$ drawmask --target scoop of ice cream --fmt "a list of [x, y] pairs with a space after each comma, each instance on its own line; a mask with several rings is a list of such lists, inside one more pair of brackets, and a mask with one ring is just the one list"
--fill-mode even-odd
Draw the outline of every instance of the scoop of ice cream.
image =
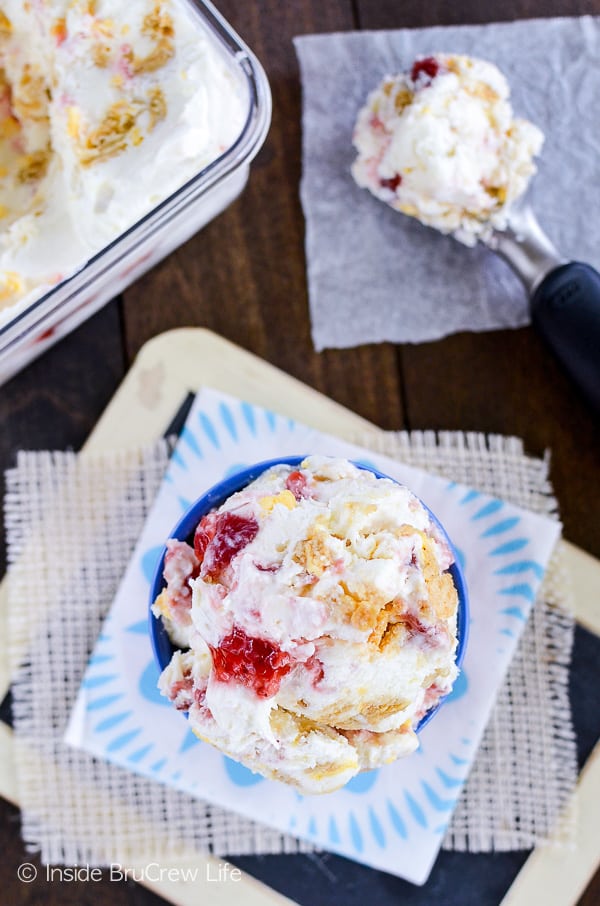
[[524, 192], [532, 175], [536, 170], [533, 160], [543, 145], [543, 133], [529, 121], [513, 117], [508, 83], [496, 66], [486, 61], [459, 55], [438, 54], [416, 60], [410, 72], [386, 77], [372, 93], [358, 115], [353, 138], [358, 155], [351, 170], [355, 181], [394, 208], [471, 246], [488, 236], [493, 228], [502, 229], [506, 227], [509, 208]]
[[306, 794], [337, 789], [360, 770], [375, 768], [417, 748], [416, 726], [422, 715], [450, 690], [457, 671], [455, 663], [457, 595], [450, 573], [451, 551], [426, 509], [408, 489], [343, 460], [312, 456], [295, 469], [284, 464], [270, 469], [199, 522], [192, 545], [170, 540], [165, 565], [166, 586], [153, 606], [179, 645], [188, 644], [188, 652], [177, 651], [160, 678], [160, 688], [180, 709], [188, 711], [191, 729], [198, 735], [257, 772], [292, 784]]
[[186, 0], [48, 0], [26, 3], [21, 0], [3, 0], [0, 12], [0, 311], [19, 302], [21, 308], [82, 265], [231, 146], [242, 130], [247, 106], [246, 87], [235, 82], [224, 56]]

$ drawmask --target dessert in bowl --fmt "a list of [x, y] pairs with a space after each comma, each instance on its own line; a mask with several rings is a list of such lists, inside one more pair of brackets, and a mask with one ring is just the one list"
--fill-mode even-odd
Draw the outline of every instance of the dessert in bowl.
[[216, 485], [189, 509], [168, 539], [151, 588], [151, 635], [161, 674], [159, 687], [177, 709], [187, 713], [194, 733], [256, 772], [292, 784], [303, 793], [329, 792], [342, 786], [359, 771], [380, 767], [418, 748], [416, 729], [423, 726], [451, 689], [464, 654], [468, 618], [466, 586], [451, 542], [434, 516], [408, 489], [368, 467], [320, 456], [287, 458], [261, 463]]

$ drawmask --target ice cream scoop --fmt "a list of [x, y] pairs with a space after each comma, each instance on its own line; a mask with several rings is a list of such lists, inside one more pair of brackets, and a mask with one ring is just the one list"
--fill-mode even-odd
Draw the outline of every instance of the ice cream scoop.
[[529, 295], [533, 322], [594, 407], [600, 411], [600, 276], [591, 266], [562, 258], [543, 231], [530, 208], [522, 200], [535, 169], [534, 159], [543, 145], [543, 135], [535, 125], [513, 116], [508, 83], [495, 65], [463, 55], [437, 54], [415, 60], [409, 72], [384, 78], [358, 114], [353, 138], [358, 154], [351, 171], [357, 183], [394, 208], [471, 246], [481, 241], [504, 258], [522, 280]]

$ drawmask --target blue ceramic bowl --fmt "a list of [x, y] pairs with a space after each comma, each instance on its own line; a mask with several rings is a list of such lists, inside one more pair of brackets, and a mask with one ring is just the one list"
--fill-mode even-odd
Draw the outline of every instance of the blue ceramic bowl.
[[[297, 466], [307, 457], [295, 456], [263, 461], [230, 476], [215, 485], [191, 505], [176, 525], [168, 537], [191, 543], [195, 530], [202, 517], [210, 511], [218, 507], [234, 493], [242, 489], [271, 467], [280, 464]], [[455, 548], [436, 516], [424, 505], [454, 555], [454, 562], [449, 570], [458, 593], [456, 664], [459, 668], [462, 664], [466, 649], [469, 621], [469, 609], [467, 587]], [[150, 637], [155, 658], [161, 672], [170, 661], [175, 649], [160, 618], [156, 618], [150, 609], [149, 614]], [[163, 575], [165, 547], [156, 568], [151, 584], [149, 604], [150, 606], [165, 586]], [[418, 732], [428, 723], [444, 702], [446, 696], [423, 716], [417, 727]], [[381, 478], [391, 478], [375, 469], [356, 462], [356, 466]]]

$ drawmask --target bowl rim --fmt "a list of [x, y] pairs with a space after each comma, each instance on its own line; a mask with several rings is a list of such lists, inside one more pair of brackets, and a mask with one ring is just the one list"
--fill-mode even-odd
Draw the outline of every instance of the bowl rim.
[[[213, 485], [190, 505], [178, 521], [168, 536], [168, 540], [188, 541], [203, 515], [223, 504], [233, 493], [241, 490], [270, 468], [279, 465], [299, 466], [310, 454], [290, 456], [284, 456], [262, 461], [228, 475]], [[469, 633], [470, 610], [467, 586], [457, 549], [439, 519], [421, 499], [411, 491], [425, 509], [451, 551], [454, 561], [447, 571], [451, 574], [458, 594], [457, 621], [457, 646], [455, 654], [456, 667], [460, 670], [464, 661]], [[165, 556], [167, 550], [165, 542], [153, 574], [149, 592], [148, 616], [150, 640], [155, 661], [161, 673], [170, 661], [173, 653], [180, 649], [171, 642], [163, 623], [162, 617], [155, 617], [151, 607], [165, 585], [163, 574]], [[421, 717], [415, 729], [418, 734], [430, 721], [448, 698], [452, 695], [452, 691], [443, 697]], [[380, 471], [372, 465], [355, 460], [348, 460], [356, 467], [402, 486], [402, 482]]]

